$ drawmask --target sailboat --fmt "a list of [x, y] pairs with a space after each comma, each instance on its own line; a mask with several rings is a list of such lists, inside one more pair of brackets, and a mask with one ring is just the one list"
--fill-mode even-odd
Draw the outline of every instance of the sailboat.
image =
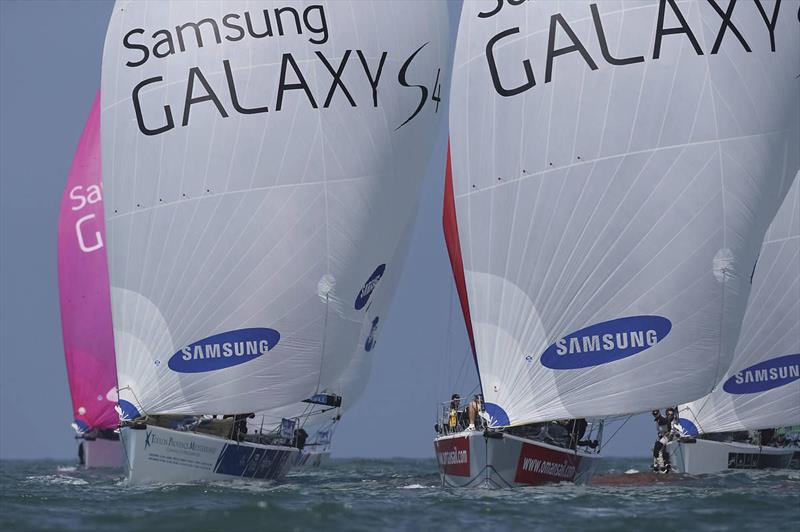
[[750, 288], [750, 278], [763, 237], [798, 168], [798, 101], [800, 44], [796, 13], [777, 2], [730, 3], [726, 11], [712, 2], [680, 3], [669, 0], [636, 3], [540, 0], [529, 2], [467, 2], [462, 11], [456, 46], [450, 103], [451, 167], [445, 183], [444, 232], [482, 393], [464, 410], [457, 397], [441, 406], [434, 445], [445, 486], [521, 486], [563, 481], [586, 482], [591, 478], [602, 449], [602, 419], [690, 401], [709, 393], [731, 364]]
[[100, 136], [100, 93], [95, 98], [87, 121], [81, 136], [68, 177], [58, 221], [58, 270], [62, 332], [74, 418], [73, 426], [80, 442], [78, 452], [81, 463], [88, 467], [122, 467], [122, 449], [117, 433], [118, 417], [116, 411], [116, 375], [103, 216], [103, 211]]
[[393, 259], [416, 208], [422, 177], [433, 152], [434, 139], [446, 120], [442, 96], [450, 75], [450, 31], [446, 4], [437, 1], [376, 3], [364, 10], [358, 2], [295, 2], [287, 1], [204, 3], [116, 3], [110, 23], [103, 56], [102, 93], [103, 168], [110, 282], [123, 443], [129, 484], [236, 478], [280, 479], [297, 459], [301, 422], [285, 417], [273, 428], [256, 424], [260, 413], [303, 402], [337, 402], [327, 386], [347, 371], [370, 319], [370, 301], [380, 293], [383, 277], [400, 266]]
[[691, 403], [679, 406], [679, 421], [686, 436], [667, 444], [673, 470], [692, 474], [713, 473], [730, 469], [787, 468], [798, 447], [776, 433], [779, 428], [800, 424], [800, 180], [795, 178], [794, 184], [766, 235], [753, 276], [753, 285], [733, 363], [712, 393]]

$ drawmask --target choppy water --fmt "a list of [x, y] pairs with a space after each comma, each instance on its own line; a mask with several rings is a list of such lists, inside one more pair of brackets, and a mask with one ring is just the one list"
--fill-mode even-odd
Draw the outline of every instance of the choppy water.
[[348, 530], [468, 530], [477, 526], [487, 530], [640, 530], [650, 527], [654, 530], [792, 529], [800, 523], [800, 471], [760, 471], [736, 472], [700, 477], [673, 476], [657, 477], [632, 471], [646, 471], [647, 461], [639, 459], [607, 459], [595, 485], [577, 486], [566, 484], [516, 490], [447, 490], [440, 487], [434, 460], [336, 460], [321, 469], [293, 471], [284, 483], [273, 484], [256, 481], [233, 481], [224, 483], [133, 488], [122, 485], [122, 471], [105, 472], [83, 471], [63, 462], [43, 461], [0, 461], [0, 530], [96, 530], [135, 531], [184, 530]]

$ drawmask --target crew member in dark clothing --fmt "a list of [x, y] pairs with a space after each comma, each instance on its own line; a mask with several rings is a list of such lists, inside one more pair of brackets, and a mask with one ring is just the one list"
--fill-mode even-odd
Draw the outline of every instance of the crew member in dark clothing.
[[583, 436], [585, 435], [588, 425], [586, 418], [579, 418], [577, 419], [572, 419], [567, 421], [565, 425], [570, 435], [570, 440], [569, 447], [575, 450], [578, 444], [588, 445], [588, 442], [582, 442]]
[[255, 413], [248, 413], [246, 414], [237, 414], [232, 416], [228, 415], [223, 416], [223, 419], [233, 417], [232, 439], [241, 442], [247, 433], [247, 419], [251, 419], [255, 418]]
[[302, 428], [298, 428], [300, 429], [295, 430], [295, 438], [296, 446], [300, 451], [304, 448], [306, 441], [308, 437], [308, 433]]
[[654, 421], [657, 425], [658, 437], [654, 445], [653, 452], [653, 472], [666, 473], [671, 470], [670, 458], [667, 449], [667, 443], [672, 439], [672, 429], [673, 423], [677, 420], [674, 408], [667, 408], [663, 417], [659, 410], [652, 410]]
[[775, 434], [775, 429], [770, 428], [766, 429], [759, 430], [760, 441], [760, 445], [764, 446], [768, 446], [772, 444]]

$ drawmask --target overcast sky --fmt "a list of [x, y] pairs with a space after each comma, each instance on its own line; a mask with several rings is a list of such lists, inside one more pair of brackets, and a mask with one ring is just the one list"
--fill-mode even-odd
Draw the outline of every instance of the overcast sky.
[[[56, 260], [56, 231], [59, 206], [71, 160], [100, 81], [100, 67], [105, 32], [112, 4], [104, 1], [1, 1], [0, 6], [0, 347], [0, 458], [73, 458], [76, 452], [59, 319]], [[344, 418], [334, 440], [335, 457], [433, 457], [432, 439], [436, 402], [445, 400], [454, 390], [467, 395], [475, 383], [475, 371], [468, 357], [468, 343], [453, 289], [441, 228], [442, 174], [433, 168], [427, 178], [407, 265], [376, 349], [372, 373], [365, 395]], [[648, 415], [634, 417], [609, 443], [606, 455], [629, 456], [648, 454], [655, 432]], [[612, 425], [605, 433], [609, 437], [617, 427]]]

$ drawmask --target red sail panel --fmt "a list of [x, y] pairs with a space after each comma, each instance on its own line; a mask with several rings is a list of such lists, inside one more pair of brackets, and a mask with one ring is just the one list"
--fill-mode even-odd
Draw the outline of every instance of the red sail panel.
[[448, 146], [443, 207], [443, 226], [446, 245], [448, 252], [455, 282], [474, 358], [477, 366], [476, 353], [467, 292], [458, 229], [452, 179], [452, 170], [449, 144]]

